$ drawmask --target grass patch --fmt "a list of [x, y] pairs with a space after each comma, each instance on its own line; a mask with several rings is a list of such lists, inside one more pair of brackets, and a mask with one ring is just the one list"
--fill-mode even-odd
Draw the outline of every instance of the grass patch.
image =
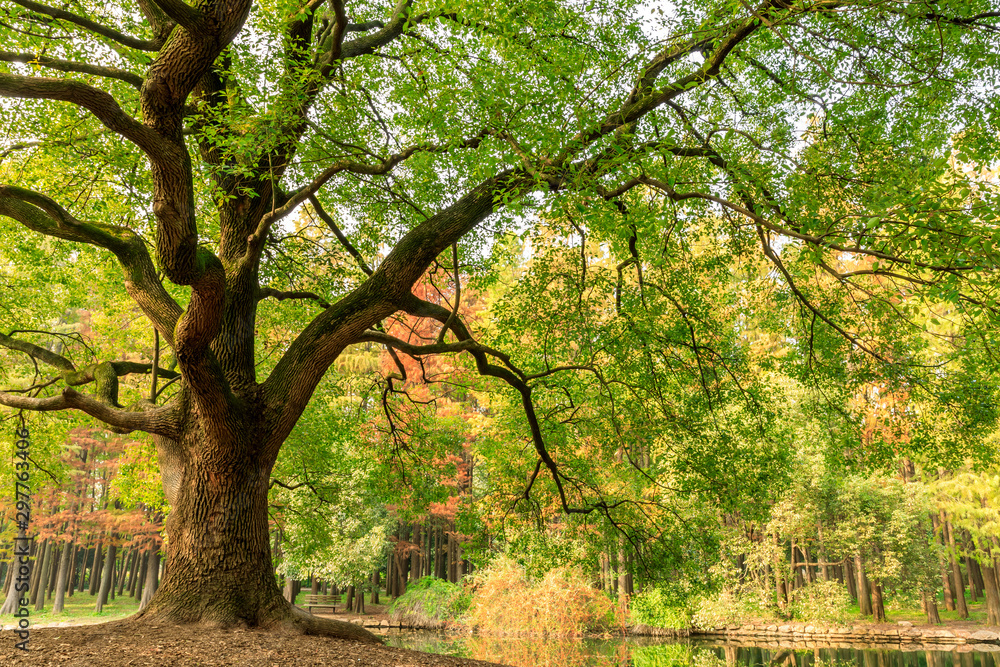
[[[46, 599], [44, 611], [35, 611], [33, 606], [29, 607], [31, 626], [64, 622], [81, 623], [107, 622], [124, 618], [132, 615], [139, 611], [139, 602], [131, 597], [124, 595], [113, 600], [108, 600], [99, 614], [95, 611], [97, 596], [79, 592], [70, 597], [64, 597], [64, 610], [57, 614], [52, 611], [53, 600]], [[14, 621], [13, 615], [0, 616], [0, 623], [9, 624]]]

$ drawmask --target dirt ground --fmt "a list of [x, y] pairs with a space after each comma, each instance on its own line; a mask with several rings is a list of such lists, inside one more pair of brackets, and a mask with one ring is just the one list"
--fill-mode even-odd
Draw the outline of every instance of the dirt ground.
[[16, 638], [12, 630], [4, 630], [0, 636], [0, 665], [71, 667], [205, 666], [226, 665], [256, 667], [317, 666], [388, 667], [496, 667], [492, 663], [448, 657], [407, 650], [312, 636], [284, 635], [253, 630], [223, 631], [181, 626], [136, 626], [124, 621], [103, 624], [31, 629], [28, 653], [15, 648]]

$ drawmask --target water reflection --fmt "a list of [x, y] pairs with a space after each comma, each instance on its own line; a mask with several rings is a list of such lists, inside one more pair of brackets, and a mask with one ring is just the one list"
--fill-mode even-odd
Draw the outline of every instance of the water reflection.
[[448, 635], [426, 632], [401, 632], [386, 636], [387, 644], [426, 652], [471, 658], [519, 667], [1000, 667], [1000, 652], [973, 651], [971, 646], [957, 647], [953, 650], [902, 650], [884, 647], [858, 648], [807, 648], [797, 649], [743, 645], [715, 645], [703, 643], [673, 642], [647, 638], [585, 639], [564, 640], [533, 638], [505, 638]]

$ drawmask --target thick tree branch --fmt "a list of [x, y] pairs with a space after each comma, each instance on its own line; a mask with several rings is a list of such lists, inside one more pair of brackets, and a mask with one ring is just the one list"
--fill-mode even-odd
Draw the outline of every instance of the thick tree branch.
[[115, 255], [123, 269], [126, 290], [170, 345], [174, 346], [174, 329], [182, 312], [180, 307], [163, 287], [142, 238], [132, 230], [125, 227], [79, 221], [52, 199], [27, 189], [0, 185], [0, 215], [10, 217], [33, 231], [65, 240], [90, 244], [107, 249]]
[[260, 288], [258, 291], [258, 300], [262, 300], [268, 298], [273, 298], [279, 301], [290, 299], [308, 299], [316, 301], [319, 306], [323, 308], [329, 308], [330, 304], [320, 296], [312, 292], [299, 290], [287, 291], [282, 291], [271, 288]]
[[180, 431], [180, 420], [176, 408], [170, 405], [145, 411], [138, 412], [119, 409], [109, 406], [86, 394], [82, 394], [71, 388], [66, 388], [58, 395], [45, 398], [37, 398], [0, 392], [0, 404], [11, 408], [35, 411], [57, 411], [69, 409], [79, 410], [109, 425], [119, 432], [126, 433], [137, 430], [177, 439]]
[[0, 51], [0, 61], [7, 62], [29, 63], [38, 66], [65, 72], [86, 74], [124, 81], [138, 90], [142, 84], [142, 77], [130, 72], [113, 67], [101, 66], [83, 62], [77, 62], [57, 59], [31, 53], [20, 53], [5, 51]]
[[0, 346], [13, 350], [22, 352], [40, 361], [61, 371], [68, 372], [73, 372], [76, 370], [74, 365], [67, 358], [63, 356], [29, 342], [14, 338], [0, 333]]
[[182, 0], [153, 0], [158, 7], [171, 19], [190, 32], [199, 32], [209, 29], [205, 16], [200, 10], [187, 4]]
[[162, 42], [143, 40], [135, 38], [81, 16], [65, 10], [48, 6], [31, 0], [11, 0], [15, 3], [29, 10], [71, 23], [91, 32], [109, 39], [130, 48], [146, 51], [156, 51], [162, 46]]
[[162, 160], [178, 159], [177, 153], [155, 132], [125, 113], [110, 94], [77, 81], [40, 77], [27, 77], [0, 72], [0, 97], [7, 97], [27, 99], [46, 99], [71, 103], [89, 110], [101, 122], [108, 128], [134, 143], [149, 155]]

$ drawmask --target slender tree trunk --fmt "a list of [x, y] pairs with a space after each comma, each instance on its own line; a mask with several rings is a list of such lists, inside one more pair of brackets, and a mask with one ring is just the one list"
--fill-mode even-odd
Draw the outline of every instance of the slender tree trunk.
[[410, 540], [412, 544], [410, 554], [410, 558], [409, 583], [412, 583], [419, 579], [422, 570], [421, 565], [421, 552], [420, 547], [422, 542], [421, 533], [421, 526], [417, 523], [413, 528]]
[[52, 599], [59, 573], [59, 565], [61, 562], [63, 553], [66, 549], [67, 544], [61, 547], [57, 545], [51, 559], [52, 559], [49, 568], [49, 574], [46, 589], [47, 593], [45, 598]]
[[[939, 560], [939, 569], [942, 582], [943, 595], [946, 609], [952, 611], [956, 609], [954, 596], [952, 590], [952, 583], [950, 574], [943, 559]], [[943, 546], [947, 547], [947, 541], [944, 533], [944, 529], [937, 514], [931, 513], [931, 517], [932, 525], [936, 538]]]
[[396, 579], [394, 566], [395, 556], [395, 550], [393, 549], [388, 555], [386, 563], [386, 593], [390, 598], [394, 599], [398, 596], [396, 592], [395, 583]]
[[992, 626], [1000, 626], [1000, 581], [998, 581], [998, 572], [996, 568], [986, 566], [985, 563], [995, 564], [993, 558], [986, 558], [980, 566], [984, 584], [984, 595], [986, 600], [987, 614], [987, 625]]
[[147, 561], [147, 570], [140, 603], [140, 610], [145, 609], [149, 604], [157, 591], [159, 584], [159, 576], [160, 558], [158, 550], [154, 547], [150, 551], [149, 557]]
[[49, 570], [51, 566], [52, 554], [52, 541], [47, 539], [39, 569], [39, 574], [36, 580], [34, 592], [34, 610], [39, 611], [44, 610], [45, 592]]
[[873, 616], [873, 608], [870, 588], [868, 579], [865, 572], [863, 562], [861, 556], [855, 556], [854, 563], [857, 579], [858, 599], [862, 616]]
[[[22, 565], [18, 562], [18, 557], [14, 556], [10, 568], [11, 574], [9, 582], [5, 590], [6, 594], [3, 604], [0, 608], [0, 616], [16, 613], [19, 604], [20, 598], [30, 591], [31, 570], [37, 567], [37, 563], [32, 559], [32, 555], [37, 552], [38, 546], [33, 539], [29, 545], [28, 562], [24, 566], [27, 570], [22, 569]], [[28, 579], [28, 591], [18, 591], [19, 584], [18, 580], [19, 576], [23, 580]], [[23, 583], [20, 587], [23, 588]]]
[[91, 558], [91, 552], [94, 550], [90, 547], [84, 546], [82, 561], [79, 573], [78, 592], [83, 593], [84, 591], [89, 559]]
[[950, 521], [947, 520], [947, 516], [942, 511], [942, 520], [949, 550], [949, 558], [950, 562], [953, 588], [953, 593], [955, 597], [955, 604], [960, 618], [964, 619], [968, 618], [969, 613], [965, 597], [964, 585], [960, 567], [960, 560], [958, 556], [954, 532], [951, 527]]
[[346, 592], [345, 609], [348, 611], [352, 611], [354, 607], [355, 586], [349, 585]]
[[941, 620], [939, 614], [936, 597], [933, 592], [924, 591], [921, 593], [922, 601], [922, 605], [926, 615], [927, 623], [930, 624], [940, 624]]
[[980, 566], [977, 559], [968, 556], [966, 559], [970, 585], [970, 592], [972, 597], [972, 601], [976, 602], [978, 598], [982, 598], [985, 594], [985, 587]]
[[873, 607], [873, 613], [875, 622], [882, 623], [886, 621], [886, 616], [883, 599], [883, 590], [881, 584], [877, 584], [871, 587]]
[[431, 569], [433, 559], [432, 557], [434, 545], [433, 544], [434, 530], [429, 526], [424, 526], [424, 548], [423, 567], [422, 572], [425, 577], [429, 577], [433, 575], [433, 571]]
[[148, 568], [148, 562], [154, 549], [150, 548], [143, 555], [140, 569], [138, 570], [137, 575], [132, 592], [132, 596], [136, 601], [140, 601], [143, 593], [145, 580]]
[[95, 607], [96, 613], [101, 613], [104, 605], [108, 602], [109, 591], [113, 585], [113, 575], [116, 562], [116, 547], [113, 540], [109, 543], [104, 561], [104, 566]]
[[845, 577], [844, 577], [850, 597], [856, 602], [858, 601], [857, 576], [854, 568], [853, 561], [845, 558], [844, 563]]
[[9, 565], [5, 563], [4, 573], [4, 581], [2, 591], [7, 591], [9, 587], [15, 571], [17, 567], [17, 557], [12, 555], [12, 559]]
[[141, 569], [143, 555], [141, 549], [134, 547], [133, 550], [133, 556], [128, 581], [126, 585], [129, 596], [134, 597], [135, 592], [136, 580], [138, 576], [137, 572]]
[[283, 596], [289, 603], [294, 604], [295, 602], [295, 590], [293, 578], [287, 577], [285, 579], [283, 591]]
[[137, 549], [133, 547], [123, 554], [123, 568], [116, 584], [117, 592], [117, 596], [120, 597], [124, 594], [131, 576], [132, 571], [135, 566], [136, 555]]
[[70, 561], [70, 569], [67, 575], [66, 590], [66, 594], [69, 598], [73, 596], [75, 588], [77, 565], [79, 558], [80, 549], [78, 544], [74, 542], [72, 555]]
[[355, 612], [360, 615], [365, 613], [365, 597], [363, 593], [363, 589], [359, 586], [355, 591]]
[[100, 581], [100, 576], [104, 561], [104, 543], [103, 540], [97, 544], [95, 552], [94, 561], [92, 566], [89, 586], [88, 591], [90, 595], [96, 595]]
[[628, 593], [627, 572], [627, 568], [625, 552], [624, 536], [619, 534], [618, 555], [619, 570], [618, 575], [618, 583], [617, 587], [619, 600], [623, 611], [627, 610], [627, 597]]
[[375, 569], [372, 575], [372, 583], [371, 604], [380, 604], [379, 596], [380, 588], [380, 573], [378, 569]]
[[53, 613], [61, 613], [64, 608], [65, 595], [67, 586], [70, 580], [69, 576], [70, 564], [75, 553], [75, 546], [68, 542], [64, 547], [58, 570], [55, 597], [53, 608]]

